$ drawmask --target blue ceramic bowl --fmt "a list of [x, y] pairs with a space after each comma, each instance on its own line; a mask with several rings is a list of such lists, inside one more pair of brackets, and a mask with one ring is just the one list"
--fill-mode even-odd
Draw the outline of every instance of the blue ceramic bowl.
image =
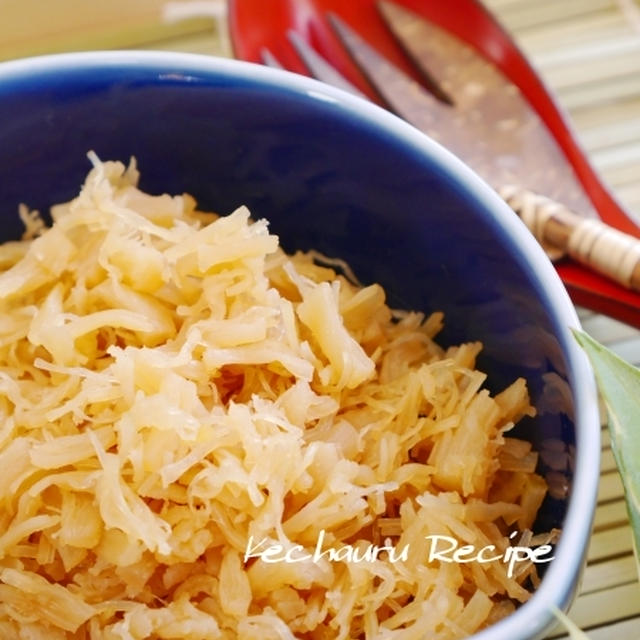
[[578, 325], [574, 310], [552, 266], [518, 219], [477, 176], [440, 146], [385, 111], [319, 83], [292, 74], [238, 62], [172, 53], [120, 52], [45, 57], [0, 64], [0, 204], [3, 240], [17, 238], [21, 230], [16, 211], [20, 201], [40, 210], [74, 196], [89, 168], [85, 153], [92, 148], [103, 160], [137, 157], [142, 176], [141, 188], [154, 192], [193, 193], [202, 207], [226, 213], [245, 203], [256, 217], [266, 217], [287, 250], [312, 248], [347, 260], [362, 280], [382, 282], [394, 307], [445, 311], [444, 343], [479, 339], [486, 345], [479, 364], [490, 373], [491, 387], [497, 391], [518, 376], [527, 378], [535, 403], [554, 389], [549, 380], [568, 387], [572, 401], [558, 413], [546, 412], [519, 428], [539, 449], [548, 438], [560, 439], [574, 456], [568, 499], [548, 499], [536, 524], [541, 531], [557, 525], [564, 531], [541, 585], [531, 600], [508, 618], [474, 637], [478, 640], [520, 640], [540, 637], [553, 621], [551, 606], [566, 607], [574, 592], [590, 531], [598, 478], [599, 426], [595, 389], [588, 363], [569, 332]]

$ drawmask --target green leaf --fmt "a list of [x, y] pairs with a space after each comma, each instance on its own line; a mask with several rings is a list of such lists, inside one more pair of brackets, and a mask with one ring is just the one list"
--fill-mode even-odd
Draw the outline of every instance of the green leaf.
[[575, 625], [572, 620], [556, 607], [552, 607], [552, 611], [556, 617], [565, 628], [568, 631], [570, 640], [589, 640], [588, 636]]
[[584, 332], [574, 331], [575, 338], [587, 354], [592, 364], [598, 385], [607, 409], [612, 449], [624, 487], [627, 506], [633, 532], [635, 553], [639, 574], [638, 553], [640, 546], [640, 370], [627, 362]]

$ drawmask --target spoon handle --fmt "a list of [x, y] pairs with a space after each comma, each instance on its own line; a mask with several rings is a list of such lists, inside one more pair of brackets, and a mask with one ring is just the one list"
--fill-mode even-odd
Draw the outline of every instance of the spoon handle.
[[567, 256], [629, 289], [640, 291], [640, 239], [620, 231], [597, 219], [582, 217], [560, 203], [518, 186], [509, 185], [497, 190], [501, 196], [518, 215], [547, 252], [552, 261]]

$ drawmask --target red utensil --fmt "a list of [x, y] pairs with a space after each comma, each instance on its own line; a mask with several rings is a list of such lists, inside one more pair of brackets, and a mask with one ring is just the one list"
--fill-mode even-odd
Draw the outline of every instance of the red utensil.
[[[331, 65], [373, 101], [380, 102], [377, 92], [373, 90], [337, 37], [327, 18], [333, 12], [353, 28], [383, 56], [417, 81], [424, 84], [424, 80], [400, 48], [382, 19], [375, 0], [269, 0], [229, 0], [229, 22], [232, 45], [237, 58], [260, 63], [267, 50], [287, 69], [308, 74], [307, 68], [300, 59], [287, 34], [292, 30], [306, 41]], [[574, 136], [570, 124], [546, 87], [510, 37], [490, 13], [475, 0], [456, 0], [445, 3], [435, 0], [396, 0], [396, 2], [448, 31], [473, 47], [496, 66], [516, 85], [538, 114], [560, 146], [591, 203], [604, 223], [640, 238], [640, 230], [600, 180]], [[625, 288], [572, 261], [566, 260], [557, 263], [556, 268], [575, 303], [640, 327], [640, 293]]]

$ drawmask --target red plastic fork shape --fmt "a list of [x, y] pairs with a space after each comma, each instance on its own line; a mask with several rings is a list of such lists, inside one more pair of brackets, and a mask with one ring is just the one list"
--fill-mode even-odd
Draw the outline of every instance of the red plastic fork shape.
[[[260, 63], [263, 49], [268, 48], [287, 69], [305, 74], [306, 70], [286, 36], [288, 30], [294, 30], [303, 37], [338, 70], [375, 101], [375, 94], [337, 39], [326, 18], [329, 11], [337, 14], [386, 57], [418, 80], [416, 72], [394, 40], [377, 10], [377, 0], [229, 0], [229, 27], [234, 54], [237, 58]], [[535, 109], [558, 142], [603, 221], [640, 238], [640, 230], [600, 180], [574, 135], [570, 125], [554, 98], [509, 35], [483, 6], [474, 0], [394, 0], [402, 5], [455, 34], [476, 49], [505, 73], [519, 88]], [[626, 290], [570, 261], [558, 263], [557, 269], [574, 302], [640, 327], [640, 294]]]

